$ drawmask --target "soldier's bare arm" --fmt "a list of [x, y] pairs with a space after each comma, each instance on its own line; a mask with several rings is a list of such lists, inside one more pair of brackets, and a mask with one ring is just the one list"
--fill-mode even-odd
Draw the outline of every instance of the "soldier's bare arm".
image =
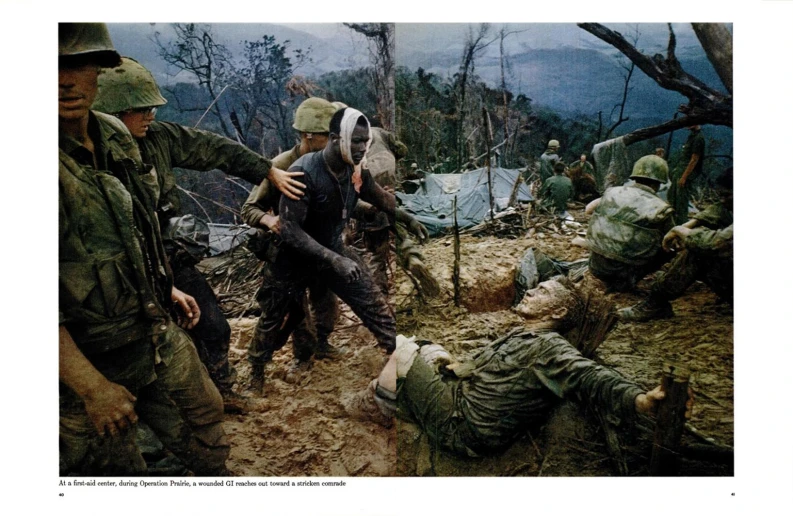
[[135, 397], [123, 386], [109, 381], [93, 366], [78, 348], [65, 326], [59, 326], [59, 378], [82, 398], [85, 404], [86, 412], [100, 435], [116, 435], [130, 426], [137, 423], [138, 417], [134, 409]]

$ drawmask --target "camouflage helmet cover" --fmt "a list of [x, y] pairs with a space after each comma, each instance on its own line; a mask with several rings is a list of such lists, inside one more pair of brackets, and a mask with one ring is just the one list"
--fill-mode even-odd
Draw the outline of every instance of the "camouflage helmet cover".
[[123, 56], [121, 65], [114, 69], [100, 71], [98, 82], [98, 93], [93, 106], [95, 110], [110, 114], [120, 113], [131, 109], [162, 106], [168, 101], [162, 96], [153, 76], [147, 69], [133, 59]]
[[631, 178], [636, 178], [640, 177], [656, 181], [663, 184], [667, 182], [668, 178], [668, 165], [666, 161], [655, 154], [645, 156], [636, 161], [632, 171]]
[[106, 24], [102, 23], [59, 23], [59, 61], [92, 61], [103, 67], [114, 67], [120, 64], [120, 56], [113, 46]]
[[324, 99], [316, 97], [310, 97], [302, 102], [298, 107], [295, 113], [293, 127], [297, 131], [308, 133], [328, 133], [330, 121], [337, 109], [334, 105]]

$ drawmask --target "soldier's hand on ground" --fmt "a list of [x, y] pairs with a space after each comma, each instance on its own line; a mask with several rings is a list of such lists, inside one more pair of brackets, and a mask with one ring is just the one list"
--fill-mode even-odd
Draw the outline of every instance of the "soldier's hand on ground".
[[179, 314], [177, 324], [184, 329], [192, 329], [200, 321], [200, 309], [197, 303], [193, 297], [181, 291], [175, 287], [173, 287], [171, 297], [172, 301], [177, 304], [181, 313]]
[[271, 213], [265, 213], [261, 218], [259, 222], [260, 225], [268, 228], [274, 233], [280, 235], [280, 216], [269, 214]]
[[333, 266], [337, 274], [349, 283], [357, 280], [360, 276], [361, 272], [358, 265], [354, 260], [341, 256], [334, 261]]
[[429, 235], [428, 231], [424, 225], [414, 218], [410, 223], [408, 228], [413, 235], [418, 239], [419, 243], [425, 243], [429, 239]]
[[124, 386], [107, 381], [102, 387], [89, 392], [83, 399], [87, 413], [99, 434], [103, 436], [115, 436], [138, 422], [138, 417], [134, 409], [135, 397]]
[[268, 179], [274, 186], [286, 196], [293, 200], [299, 200], [304, 194], [305, 184], [294, 179], [294, 178], [303, 176], [304, 172], [289, 172], [273, 167], [269, 171]]

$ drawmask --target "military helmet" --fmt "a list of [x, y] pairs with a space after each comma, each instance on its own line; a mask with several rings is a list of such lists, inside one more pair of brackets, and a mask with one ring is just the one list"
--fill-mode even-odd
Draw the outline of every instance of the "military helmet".
[[549, 141], [547, 146], [550, 148], [558, 148], [560, 145], [558, 140], [553, 139]]
[[92, 108], [95, 110], [110, 114], [114, 114], [138, 108], [163, 106], [167, 101], [161, 94], [153, 76], [147, 69], [133, 59], [123, 56], [121, 65], [113, 69], [100, 71], [98, 79], [98, 93]]
[[102, 23], [59, 23], [59, 62], [85, 62], [89, 61], [95, 62], [100, 66], [108, 68], [118, 66], [120, 62], [120, 56], [113, 46], [106, 24]]
[[665, 160], [653, 154], [645, 156], [636, 161], [632, 171], [630, 178], [636, 178], [640, 177], [656, 181], [663, 184], [667, 182], [668, 178], [668, 166]]
[[311, 97], [302, 102], [298, 107], [295, 113], [293, 127], [297, 131], [308, 133], [328, 133], [330, 121], [337, 109], [328, 101], [324, 99], [316, 97]]

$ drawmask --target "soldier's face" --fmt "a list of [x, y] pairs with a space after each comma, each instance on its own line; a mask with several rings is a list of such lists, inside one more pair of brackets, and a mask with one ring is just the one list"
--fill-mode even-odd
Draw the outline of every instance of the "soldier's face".
[[134, 137], [140, 139], [145, 137], [150, 125], [155, 120], [156, 108], [142, 108], [127, 111], [118, 115], [119, 119], [124, 123]]
[[63, 120], [78, 120], [86, 117], [97, 93], [97, 82], [99, 67], [94, 64], [88, 64], [77, 67], [59, 68], [58, 75], [59, 95], [58, 99], [59, 107], [59, 118]]
[[535, 321], [539, 322], [543, 320], [559, 318], [566, 314], [565, 304], [572, 295], [565, 286], [554, 280], [550, 280], [541, 283], [535, 288], [527, 291], [520, 303], [515, 309], [516, 312], [530, 321]]
[[309, 149], [309, 152], [316, 152], [321, 150], [325, 148], [327, 144], [329, 137], [327, 133], [303, 133], [304, 137]]
[[365, 155], [366, 151], [366, 146], [369, 140], [369, 133], [367, 125], [356, 125], [351, 137], [350, 146], [350, 153], [355, 165], [359, 164]]

